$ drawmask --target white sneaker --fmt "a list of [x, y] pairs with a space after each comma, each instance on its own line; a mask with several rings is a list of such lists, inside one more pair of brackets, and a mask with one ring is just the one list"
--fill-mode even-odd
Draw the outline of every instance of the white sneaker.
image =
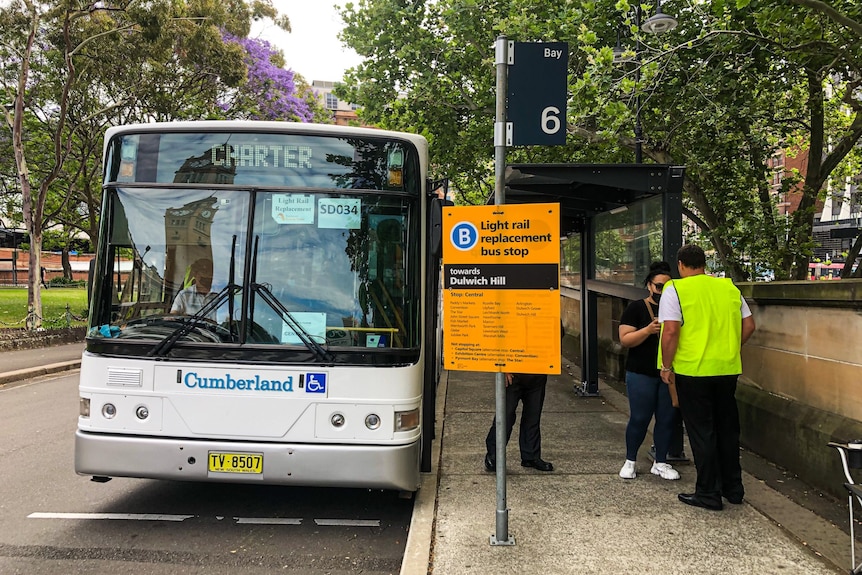
[[653, 474], [659, 476], [663, 479], [670, 480], [677, 480], [681, 478], [679, 474], [669, 463], [659, 463], [657, 462], [652, 465], [651, 472]]
[[627, 460], [624, 464], [619, 473], [619, 477], [626, 479], [632, 479], [636, 478], [635, 461]]

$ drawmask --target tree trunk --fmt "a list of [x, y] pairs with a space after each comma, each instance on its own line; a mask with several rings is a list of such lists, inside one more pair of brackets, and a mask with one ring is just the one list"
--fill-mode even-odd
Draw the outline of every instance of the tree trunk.
[[827, 182], [831, 174], [862, 137], [862, 113], [857, 109], [852, 123], [839, 140], [833, 143], [825, 157], [825, 123], [823, 79], [818, 71], [808, 69], [808, 107], [810, 111], [810, 129], [809, 152], [802, 197], [798, 209], [791, 216], [791, 226], [785, 263], [795, 266], [794, 275], [795, 279], [806, 279], [808, 274], [809, 257], [804, 248], [806, 243], [811, 242], [817, 195]]
[[[748, 274], [736, 259], [733, 247], [716, 231], [726, 224], [722, 215], [715, 212], [704, 194], [698, 181], [691, 175], [687, 173], [684, 178], [683, 189], [688, 195], [700, 213], [701, 218], [694, 218], [705, 233], [708, 233], [726, 273], [736, 282], [748, 281]], [[654, 150], [648, 148], [648, 155], [657, 162], [665, 164], [676, 164], [672, 156], [664, 150]], [[672, 266], [675, 262], [670, 262]]]
[[6, 119], [12, 129], [12, 143], [17, 171], [17, 176], [22, 196], [22, 208], [24, 223], [30, 235], [30, 242], [28, 280], [28, 314], [26, 322], [27, 329], [35, 329], [41, 327], [42, 306], [41, 301], [41, 281], [42, 211], [37, 202], [33, 202], [33, 197], [30, 177], [24, 152], [23, 135], [24, 97], [27, 89], [32, 51], [39, 23], [39, 19], [33, 9], [29, 32], [21, 62], [21, 68], [18, 78], [18, 89], [13, 101], [13, 111], [6, 110]]
[[41, 256], [42, 240], [41, 225], [37, 222], [36, 225], [29, 225], [30, 240], [29, 263], [28, 286], [28, 317], [25, 323], [27, 328], [31, 330], [42, 328], [42, 316], [43, 318], [41, 295], [41, 273], [42, 263]]
[[71, 282], [73, 278], [72, 270], [69, 257], [69, 250], [68, 246], [63, 246], [61, 254], [61, 263], [63, 270], [64, 277], [67, 281]]
[[709, 202], [702, 192], [697, 183], [686, 174], [683, 187], [702, 215], [702, 219], [709, 228], [702, 230], [708, 234], [725, 269], [725, 273], [732, 278], [734, 282], [748, 281], [749, 277], [747, 272], [739, 263], [735, 257], [733, 247], [716, 231], [726, 224], [722, 215], [713, 210]]

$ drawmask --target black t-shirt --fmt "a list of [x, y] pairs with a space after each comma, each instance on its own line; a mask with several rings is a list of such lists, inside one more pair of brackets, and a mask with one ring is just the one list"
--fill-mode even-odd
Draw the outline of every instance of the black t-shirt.
[[[652, 334], [638, 346], [628, 349], [628, 353], [625, 370], [640, 374], [659, 377], [661, 373], [657, 367], [657, 361], [659, 338], [657, 334]], [[629, 325], [641, 330], [653, 321], [643, 300], [637, 300], [630, 303], [624, 311], [620, 320], [621, 325]], [[658, 306], [650, 304], [654, 314], [658, 316]]]

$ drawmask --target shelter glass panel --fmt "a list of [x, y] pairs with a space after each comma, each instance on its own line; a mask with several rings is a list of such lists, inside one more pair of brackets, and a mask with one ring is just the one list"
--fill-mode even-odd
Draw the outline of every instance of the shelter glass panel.
[[581, 239], [579, 235], [571, 235], [561, 239], [561, 285], [572, 288], [579, 289], [581, 280]]
[[595, 268], [592, 275], [596, 279], [625, 285], [640, 286], [649, 269], [651, 262], [661, 260], [663, 252], [663, 232], [662, 196], [656, 196], [633, 204], [623, 211], [615, 213], [606, 212], [598, 215], [593, 219], [595, 239]]

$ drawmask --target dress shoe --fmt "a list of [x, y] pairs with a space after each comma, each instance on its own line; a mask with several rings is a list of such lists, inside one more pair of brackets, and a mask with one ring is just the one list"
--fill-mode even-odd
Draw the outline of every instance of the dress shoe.
[[723, 505], [720, 501], [716, 504], [707, 502], [701, 499], [695, 494], [690, 494], [680, 493], [678, 496], [679, 501], [689, 505], [715, 511], [719, 511], [723, 509]]
[[521, 464], [523, 468], [524, 467], [531, 467], [540, 471], [550, 472], [554, 470], [553, 465], [549, 462], [545, 461], [539, 458], [531, 460], [522, 460]]
[[486, 471], [490, 472], [494, 472], [496, 469], [496, 462], [494, 458], [490, 454], [486, 454], [484, 461], [484, 467]]
[[725, 499], [730, 503], [735, 505], [739, 505], [743, 503], [743, 496], [724, 496]]

